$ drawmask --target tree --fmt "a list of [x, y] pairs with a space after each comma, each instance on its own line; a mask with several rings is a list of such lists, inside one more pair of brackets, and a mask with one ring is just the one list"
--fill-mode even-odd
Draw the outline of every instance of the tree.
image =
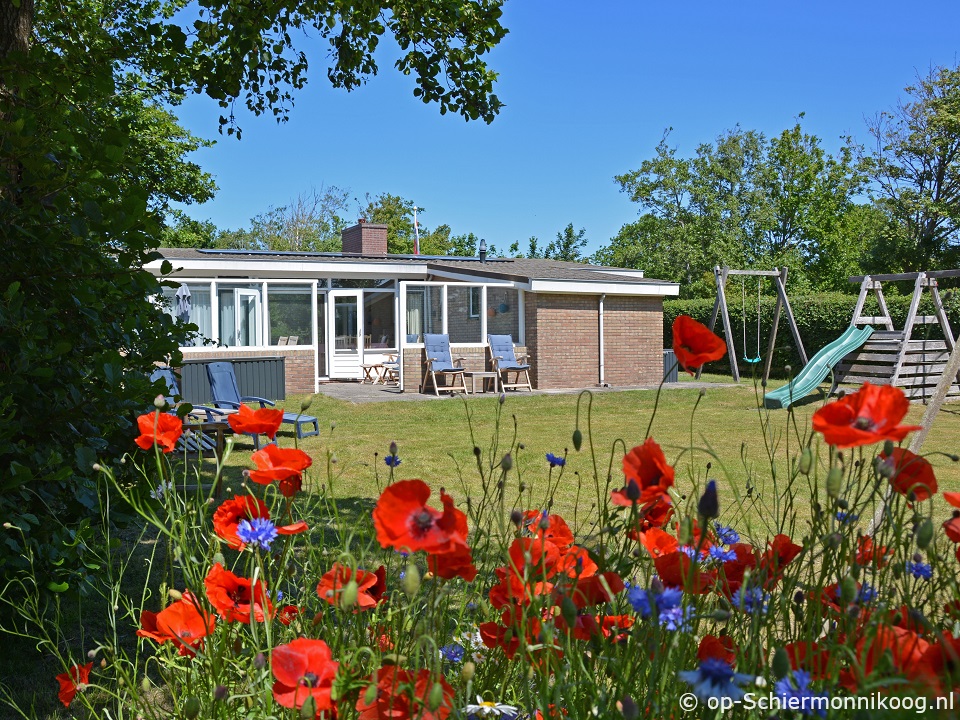
[[287, 205], [269, 210], [254, 217], [247, 243], [252, 242], [261, 249], [298, 252], [339, 252], [341, 248], [341, 232], [347, 225], [345, 218], [348, 207], [349, 191], [335, 186], [322, 186], [320, 190], [313, 189], [299, 195]]
[[[555, 240], [550, 242], [544, 253], [544, 258], [572, 262], [578, 262], [582, 260], [581, 250], [588, 243], [585, 237], [586, 229], [582, 228], [575, 232], [573, 224], [569, 223], [562, 232], [558, 232]], [[531, 250], [535, 250], [535, 244], [531, 242]]]
[[899, 104], [893, 111], [881, 113], [868, 127], [876, 145], [869, 160], [879, 204], [901, 228], [899, 234], [885, 236], [884, 249], [888, 255], [889, 266], [905, 270], [920, 270], [957, 267], [960, 262], [960, 68], [936, 67], [906, 90], [909, 99]]

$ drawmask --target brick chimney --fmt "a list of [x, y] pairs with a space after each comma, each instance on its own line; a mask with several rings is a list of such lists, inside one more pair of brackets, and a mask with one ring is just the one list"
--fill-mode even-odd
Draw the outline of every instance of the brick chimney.
[[373, 255], [387, 255], [387, 224], [370, 224], [361, 218], [356, 225], [346, 228], [342, 232], [342, 252], [346, 254], [355, 254], [368, 256]]

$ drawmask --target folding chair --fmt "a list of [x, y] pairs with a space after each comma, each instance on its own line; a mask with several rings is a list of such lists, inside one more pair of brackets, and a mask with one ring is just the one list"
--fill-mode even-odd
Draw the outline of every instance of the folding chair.
[[[467, 392], [464, 377], [465, 368], [462, 367], [463, 357], [459, 357], [454, 360], [451, 356], [449, 338], [448, 334], [424, 334], [424, 339], [426, 359], [425, 370], [421, 385], [421, 392], [425, 392], [428, 377], [432, 380], [435, 393], [438, 397], [441, 390], [453, 393], [458, 390], [455, 381], [459, 378], [460, 388], [465, 395]], [[443, 377], [449, 377], [453, 378], [451, 385], [440, 387], [437, 382], [437, 374]]]
[[[488, 335], [488, 341], [493, 369], [499, 376], [502, 389], [520, 389], [525, 388], [532, 392], [532, 386], [529, 375], [530, 365], [520, 363], [516, 357], [515, 350], [511, 335]], [[507, 382], [510, 372], [515, 373], [514, 383]], [[521, 382], [521, 373], [525, 378], [525, 382]], [[524, 353], [521, 357], [526, 361], [526, 357]]]

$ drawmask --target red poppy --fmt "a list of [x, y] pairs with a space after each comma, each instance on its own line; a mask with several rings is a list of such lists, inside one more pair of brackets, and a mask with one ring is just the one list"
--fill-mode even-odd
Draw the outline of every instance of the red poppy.
[[921, 501], [925, 500], [938, 491], [938, 484], [931, 464], [923, 457], [903, 448], [894, 448], [890, 457], [881, 451], [880, 457], [892, 466], [894, 473], [890, 479], [891, 486], [898, 492], [908, 498], [912, 492], [914, 500]]
[[542, 625], [540, 619], [532, 615], [526, 615], [509, 607], [504, 609], [499, 623], [493, 621], [479, 624], [478, 629], [481, 639], [485, 646], [491, 648], [502, 648], [508, 660], [512, 660], [520, 648], [521, 638], [524, 638], [525, 645], [538, 644]]
[[927, 681], [937, 695], [944, 695], [942, 680], [947, 680], [947, 687], [954, 687], [960, 667], [960, 638], [954, 638], [950, 632], [943, 632], [927, 649], [921, 658], [919, 672], [925, 672], [928, 676]]
[[701, 640], [698, 647], [697, 656], [700, 661], [710, 658], [722, 660], [732, 667], [735, 665], [737, 647], [730, 635], [723, 635], [719, 637], [711, 635], [705, 635]]
[[202, 645], [203, 638], [213, 632], [215, 624], [215, 618], [200, 607], [195, 597], [190, 592], [184, 592], [181, 599], [171, 604], [158, 613], [143, 610], [140, 617], [141, 627], [136, 634], [140, 637], [149, 638], [161, 644], [171, 640], [179, 650], [179, 655], [194, 656], [194, 650]]
[[616, 642], [627, 637], [622, 631], [630, 628], [634, 623], [634, 617], [619, 615], [613, 616], [582, 614], [577, 614], [574, 627], [569, 627], [563, 615], [559, 614], [555, 618], [555, 625], [562, 632], [571, 634], [577, 640], [588, 641], [594, 637], [612, 638]]
[[177, 441], [182, 433], [183, 424], [181, 419], [175, 415], [167, 413], [162, 413], [158, 411], [141, 415], [137, 419], [140, 436], [135, 439], [136, 445], [145, 450], [151, 449], [156, 443], [165, 454], [174, 450]]
[[879, 567], [883, 567], [887, 564], [894, 553], [893, 549], [875, 544], [872, 537], [865, 535], [858, 536], [858, 545], [854, 560], [857, 564], [866, 566], [875, 564]]
[[[369, 697], [366, 692], [361, 692], [356, 705], [359, 720], [409, 720], [414, 717], [420, 720], [444, 720], [451, 714], [454, 697], [454, 690], [441, 675], [432, 675], [428, 669], [420, 669], [415, 676], [405, 670], [390, 665], [379, 668], [376, 678], [370, 677], [371, 683], [375, 683], [376, 693]], [[430, 710], [430, 697], [434, 685], [439, 683], [442, 689], [440, 705], [434, 710]]]
[[283, 420], [283, 411], [278, 409], [264, 408], [253, 410], [248, 405], [240, 404], [238, 412], [228, 416], [228, 422], [235, 433], [259, 435], [264, 434], [273, 440]]
[[[230, 548], [243, 551], [245, 545], [236, 533], [241, 520], [252, 520], [258, 518], [270, 519], [270, 514], [268, 508], [260, 499], [252, 495], [236, 496], [223, 502], [214, 513], [213, 520], [214, 531], [221, 539], [225, 540]], [[305, 531], [309, 528], [305, 522], [301, 521], [290, 525], [276, 527], [278, 534], [285, 535], [297, 534]]]
[[220, 615], [228, 622], [233, 621], [249, 624], [251, 616], [258, 622], [263, 622], [266, 616], [272, 616], [273, 608], [268, 596], [265, 583], [261, 579], [254, 585], [250, 579], [240, 577], [225, 569], [220, 563], [216, 563], [210, 570], [204, 580], [207, 598]]
[[[623, 591], [625, 586], [619, 575], [614, 572], [606, 572], [578, 579], [571, 588], [565, 588], [564, 593], [571, 598], [575, 606], [579, 609], [612, 601], [616, 595]], [[559, 593], [555, 599], [555, 605], [560, 606], [560, 601]]]
[[[536, 537], [552, 542], [562, 552], [574, 542], [574, 536], [572, 531], [561, 516], [535, 510], [531, 510], [524, 513], [524, 523]], [[546, 528], [540, 527], [545, 519], [547, 524]]]
[[453, 551], [445, 553], [428, 555], [427, 561], [430, 572], [443, 579], [452, 579], [459, 576], [469, 583], [474, 580], [478, 571], [473, 562], [471, 549], [466, 546], [458, 546]]
[[301, 613], [301, 608], [294, 605], [285, 605], [278, 610], [276, 616], [276, 620], [285, 626], [289, 626], [293, 621], [295, 617]]
[[760, 559], [759, 567], [766, 572], [765, 588], [769, 590], [778, 583], [783, 574], [783, 569], [799, 555], [803, 548], [795, 543], [786, 535], [778, 534], [768, 545], [767, 549]]
[[[275, 481], [282, 482], [293, 478], [300, 479], [303, 471], [311, 466], [312, 460], [308, 454], [298, 448], [280, 448], [275, 445], [268, 445], [262, 449], [252, 454], [251, 459], [258, 469], [247, 473], [252, 481], [264, 485], [268, 485]], [[295, 490], [288, 495], [285, 491], [284, 495], [289, 497], [295, 494]]]
[[[611, 501], [617, 504], [623, 504], [622, 498], [627, 498], [627, 490], [631, 482], [637, 485], [639, 493], [637, 502], [643, 505], [664, 497], [669, 503], [669, 488], [674, 485], [674, 468], [668, 464], [661, 448], [651, 437], [642, 444], [633, 448], [623, 459], [623, 470], [625, 477], [625, 489], [611, 493]], [[633, 502], [628, 500], [628, 505]]]
[[686, 315], [681, 315], [676, 318], [672, 327], [673, 341], [673, 349], [679, 363], [689, 374], [693, 374], [692, 369], [699, 368], [706, 363], [722, 358], [726, 352], [725, 342], [701, 323]]
[[535, 596], [549, 594], [553, 588], [553, 583], [547, 582], [557, 574], [557, 567], [561, 557], [558, 549], [553, 543], [532, 538], [515, 538], [508, 552], [509, 566], [494, 569], [496, 574], [500, 579], [500, 583], [491, 588], [489, 596], [494, 607], [501, 607], [512, 603], [529, 604]]
[[429, 553], [445, 553], [465, 545], [468, 531], [466, 514], [454, 507], [452, 498], [441, 489], [440, 496], [444, 508], [442, 512], [426, 505], [431, 491], [424, 481], [415, 479], [400, 481], [388, 486], [381, 495], [373, 512], [373, 518], [378, 540], [383, 547], [391, 547], [408, 552], [423, 550]]
[[91, 671], [93, 663], [91, 662], [84, 665], [74, 665], [70, 667], [68, 672], [57, 675], [56, 678], [60, 684], [59, 699], [67, 708], [71, 704], [78, 691], [83, 690], [89, 682], [89, 675]]
[[676, 537], [665, 531], [659, 528], [653, 528], [640, 534], [640, 541], [643, 546], [653, 558], [655, 558], [675, 552], [679, 549], [679, 542]]
[[581, 578], [594, 575], [598, 569], [596, 562], [591, 559], [587, 550], [576, 545], [572, 545], [564, 550], [560, 550], [561, 555], [555, 567], [558, 573], [574, 578]]
[[817, 681], [830, 676], [827, 671], [828, 666], [831, 656], [830, 650], [822, 648], [817, 642], [802, 641], [786, 644], [784, 648], [793, 670], [801, 669], [810, 673], [813, 680]]
[[285, 645], [276, 646], [271, 653], [271, 669], [276, 680], [273, 686], [273, 694], [276, 701], [282, 706], [288, 708], [300, 708], [309, 696], [315, 700], [317, 713], [334, 710], [331, 695], [332, 685], [340, 663], [333, 660], [331, 650], [324, 641], [316, 639], [298, 638]]
[[367, 610], [373, 608], [385, 599], [384, 594], [386, 590], [386, 572], [384, 567], [380, 566], [375, 573], [358, 568], [355, 570], [335, 562], [332, 569], [323, 575], [317, 587], [317, 592], [320, 598], [334, 606], [339, 606], [342, 590], [352, 579], [357, 582], [358, 590], [356, 604], [357, 610]]
[[658, 576], [666, 586], [681, 588], [690, 593], [699, 594], [706, 592], [715, 581], [716, 577], [713, 571], [701, 571], [688, 555], [680, 550], [660, 556], [653, 561]]
[[741, 586], [747, 570], [754, 570], [757, 566], [757, 553], [751, 544], [744, 543], [735, 543], [728, 548], [735, 553], [737, 559], [725, 561], [722, 566], [724, 589], [731, 597]]
[[944, 492], [943, 495], [945, 501], [949, 504], [955, 507], [960, 508], [960, 492]]
[[[924, 680], [926, 675], [922, 659], [931, 644], [912, 631], [897, 627], [880, 626], [872, 638], [864, 637], [856, 643], [856, 653], [863, 678], [868, 678], [880, 664], [884, 664], [882, 657], [892, 660], [893, 672], [910, 680]], [[840, 684], [854, 694], [858, 689], [857, 676], [849, 671], [843, 671], [839, 674]]]
[[816, 411], [811, 419], [814, 431], [821, 432], [828, 443], [839, 448], [850, 448], [890, 440], [896, 442], [902, 441], [908, 433], [922, 428], [918, 426], [899, 425], [909, 409], [909, 402], [901, 389], [890, 385], [874, 385], [866, 381], [860, 390], [828, 404]]
[[[960, 515], [951, 518], [943, 523], [943, 526], [945, 533], [949, 539], [955, 543], [960, 543]], [[960, 558], [960, 547], [958, 547], [958, 558]]]

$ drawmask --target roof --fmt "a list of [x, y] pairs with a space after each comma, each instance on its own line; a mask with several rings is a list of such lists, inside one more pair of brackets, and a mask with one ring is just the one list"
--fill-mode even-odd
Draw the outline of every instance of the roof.
[[[207, 274], [213, 274], [221, 267], [229, 267], [235, 271], [250, 264], [275, 276], [281, 263], [292, 270], [327, 274], [341, 264], [344, 271], [355, 272], [360, 268], [368, 272], [380, 270], [411, 275], [431, 276], [469, 281], [473, 278], [505, 281], [520, 284], [531, 292], [597, 293], [622, 291], [629, 294], [678, 295], [679, 284], [645, 277], [639, 270], [535, 258], [491, 258], [449, 257], [414, 255], [388, 255], [368, 256], [356, 254], [174, 248], [161, 248], [157, 251], [167, 260], [184, 262], [184, 267], [196, 272], [206, 268]], [[316, 265], [330, 265], [326, 273]]]

